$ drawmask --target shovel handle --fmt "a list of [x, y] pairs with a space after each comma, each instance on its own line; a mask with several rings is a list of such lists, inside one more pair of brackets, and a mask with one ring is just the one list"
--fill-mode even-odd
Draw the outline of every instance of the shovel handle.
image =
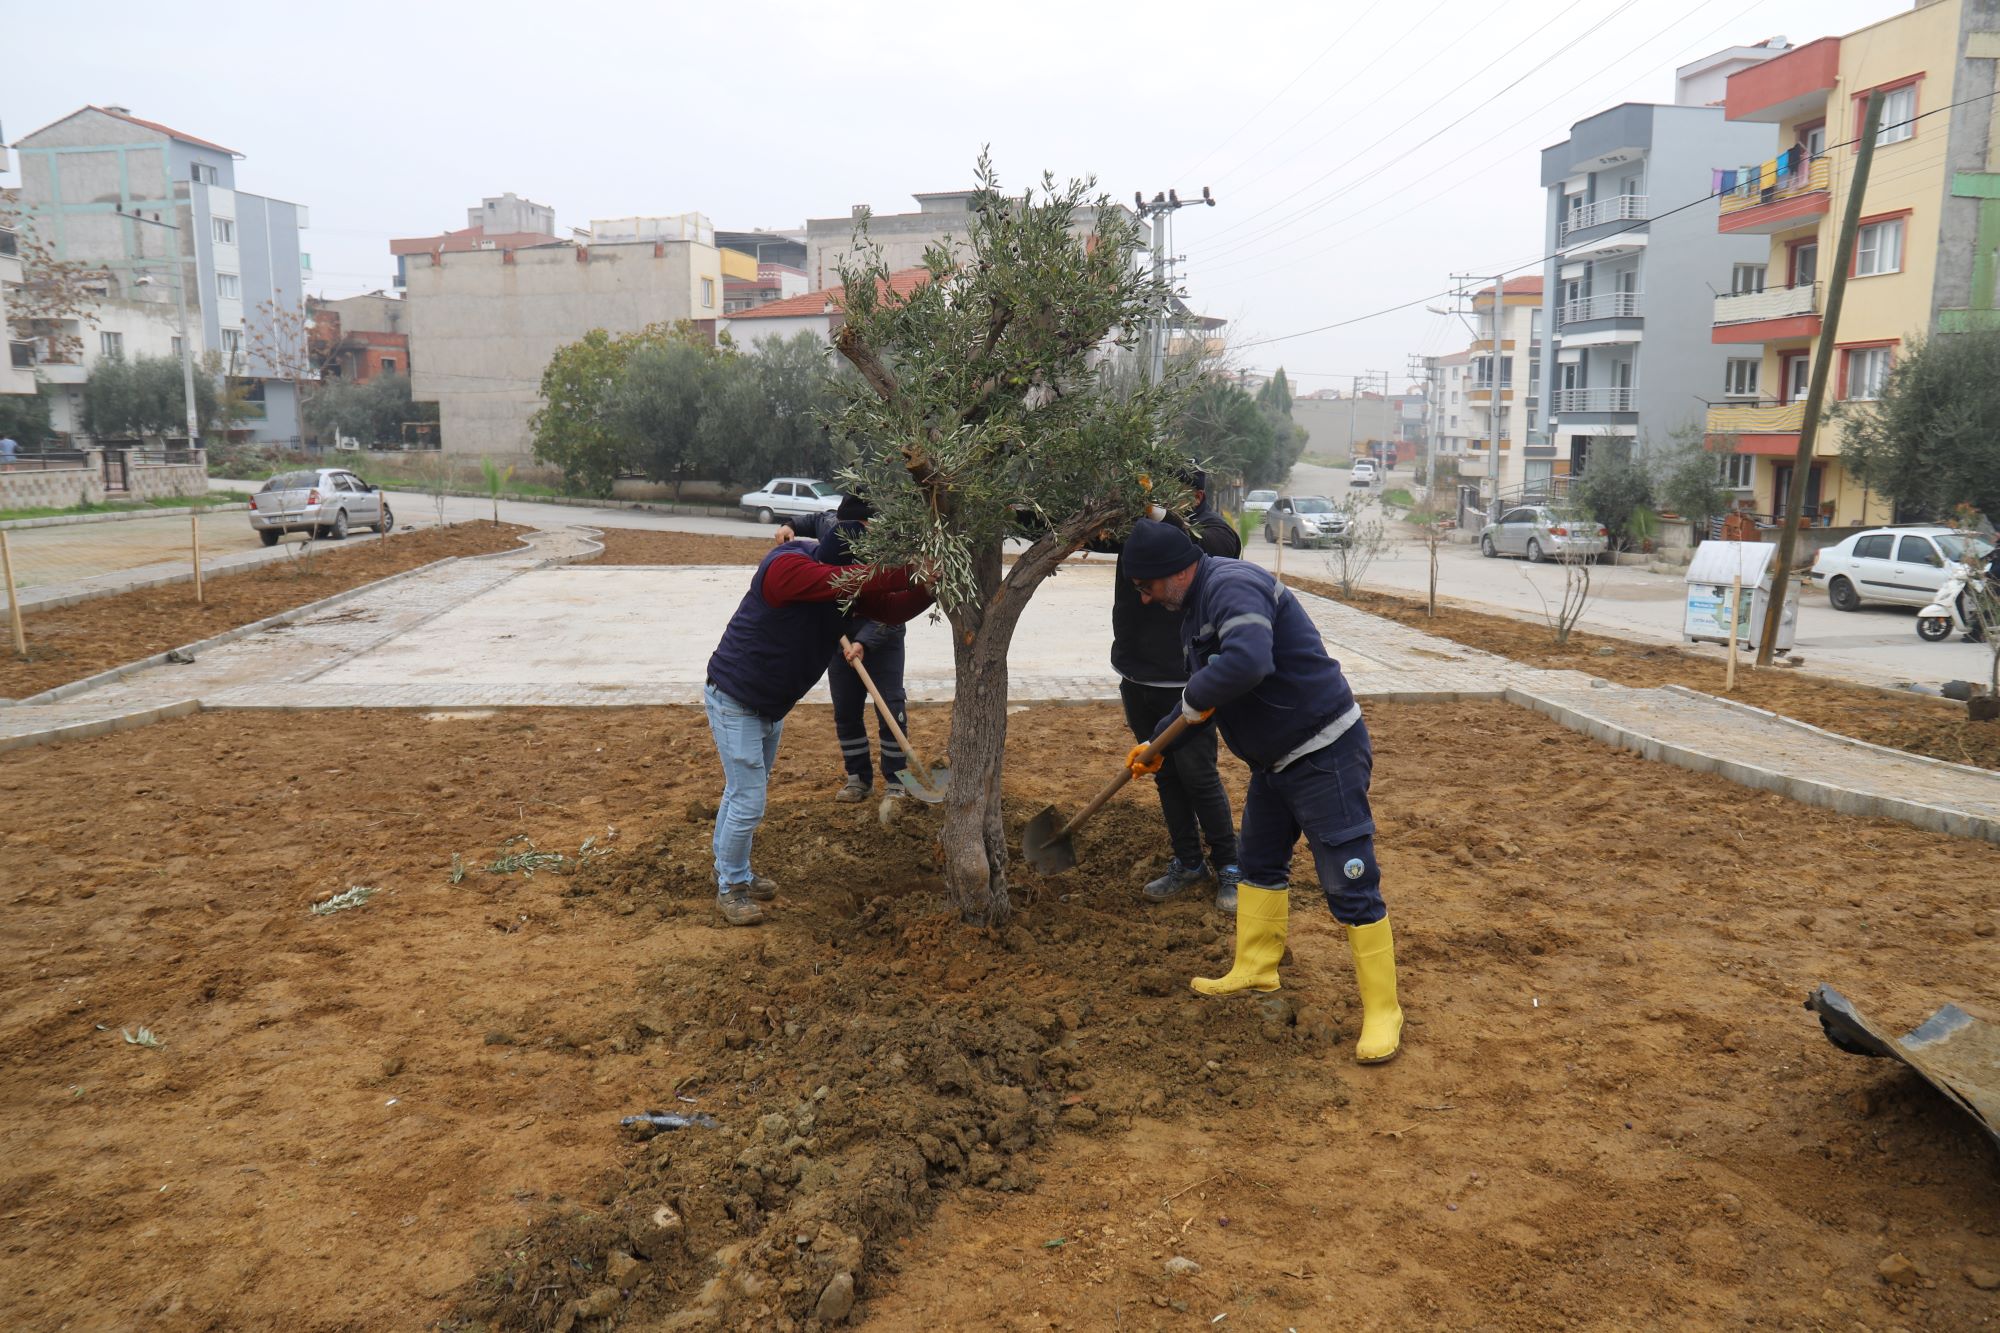
[[[900, 745], [904, 754], [916, 768], [923, 779], [928, 783], [930, 771], [913, 750], [903, 730], [861, 661], [855, 660], [849, 663], [862, 682], [882, 718]], [[843, 635], [839, 641], [844, 651], [852, 646], [848, 637]]]
[[[1131, 770], [1127, 766], [1074, 817], [1055, 834], [1051, 841], [1067, 838], [1100, 809], [1132, 778]], [[1175, 741], [1190, 725], [1184, 714], [1176, 717], [1160, 736], [1148, 743], [1146, 759], [1154, 757]]]

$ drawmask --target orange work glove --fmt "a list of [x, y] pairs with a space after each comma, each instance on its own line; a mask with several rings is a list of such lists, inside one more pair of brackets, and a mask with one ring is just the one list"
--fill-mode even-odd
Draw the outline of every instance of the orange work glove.
[[1126, 765], [1134, 779], [1156, 774], [1164, 764], [1164, 753], [1151, 750], [1150, 744], [1142, 743], [1133, 747], [1127, 756]]

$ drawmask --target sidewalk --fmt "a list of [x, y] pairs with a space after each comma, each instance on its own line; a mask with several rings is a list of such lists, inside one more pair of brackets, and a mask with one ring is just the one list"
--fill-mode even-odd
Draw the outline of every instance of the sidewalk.
[[[743, 567], [559, 567], [596, 548], [588, 528], [536, 532], [527, 551], [450, 562], [358, 589], [199, 654], [192, 665], [146, 667], [112, 683], [67, 691], [57, 700], [0, 708], [0, 750], [135, 725], [196, 708], [297, 711], [331, 708], [579, 707], [700, 704], [705, 660], [740, 591]], [[1655, 759], [1849, 814], [1893, 818], [1939, 832], [2000, 842], [2000, 775], [1860, 743], [1691, 690], [1629, 688], [1574, 672], [1543, 670], [1468, 648], [1307, 593], [1299, 596], [1363, 700], [1502, 699], [1544, 713], [1567, 727]], [[1111, 568], [1109, 561], [1072, 566], [1040, 592], [1024, 618], [1010, 666], [1010, 696], [1017, 702], [1115, 699], [1116, 681], [1107, 668]], [[907, 681], [912, 701], [949, 701], [953, 687], [948, 629], [922, 620], [911, 625]]]

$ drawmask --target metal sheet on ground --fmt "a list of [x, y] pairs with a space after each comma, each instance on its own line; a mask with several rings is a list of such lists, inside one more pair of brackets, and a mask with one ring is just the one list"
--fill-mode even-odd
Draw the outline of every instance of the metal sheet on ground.
[[1810, 994], [1804, 1007], [1816, 1013], [1830, 1042], [1851, 1053], [1902, 1061], [1977, 1120], [1989, 1136], [2000, 1147], [2000, 1029], [1949, 1003], [1941, 1007], [1921, 1024], [1899, 1038], [1888, 1035], [1859, 1012], [1853, 1002], [1823, 983]]

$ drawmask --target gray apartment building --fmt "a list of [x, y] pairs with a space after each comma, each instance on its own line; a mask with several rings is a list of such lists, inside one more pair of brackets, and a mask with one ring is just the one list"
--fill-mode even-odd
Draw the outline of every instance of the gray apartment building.
[[179, 355], [175, 286], [185, 290], [194, 354], [217, 353], [224, 372], [240, 382], [248, 402], [247, 433], [256, 441], [296, 445], [301, 437], [293, 380], [305, 378], [304, 293], [310, 263], [299, 242], [308, 218], [304, 206], [236, 189], [239, 152], [110, 106], [88, 106], [18, 141], [22, 222], [49, 243], [56, 259], [78, 261], [103, 273], [92, 309], [28, 349], [38, 375], [55, 387], [51, 407], [58, 429], [77, 430], [82, 384], [99, 358]]
[[[919, 211], [890, 214], [870, 212], [863, 204], [854, 206], [847, 217], [807, 219], [805, 234], [805, 270], [808, 290], [816, 291], [841, 285], [840, 266], [855, 249], [856, 230], [864, 213], [868, 213], [868, 242], [880, 249], [890, 273], [922, 266], [926, 249], [949, 239], [965, 241], [976, 190], [957, 190], [914, 194]], [[1076, 209], [1071, 229], [1078, 235], [1091, 233], [1097, 225], [1097, 209], [1087, 205]]]
[[[1663, 442], [1677, 430], [1703, 428], [1707, 403], [1724, 398], [1729, 349], [1711, 341], [1714, 295], [1763, 283], [1764, 238], [1719, 234], [1711, 173], [1718, 163], [1753, 162], [1772, 156], [1777, 142], [1770, 126], [1729, 122], [1719, 105], [1626, 103], [1575, 123], [1567, 139], [1542, 151], [1541, 182], [1547, 192], [1544, 304], [1541, 379], [1547, 401], [1541, 429], [1530, 431], [1525, 458], [1527, 487], [1585, 470], [1591, 440], [1607, 435]], [[1727, 51], [1681, 70], [1680, 96], [1692, 100], [1715, 60], [1740, 69], [1787, 49], [1777, 44]]]

